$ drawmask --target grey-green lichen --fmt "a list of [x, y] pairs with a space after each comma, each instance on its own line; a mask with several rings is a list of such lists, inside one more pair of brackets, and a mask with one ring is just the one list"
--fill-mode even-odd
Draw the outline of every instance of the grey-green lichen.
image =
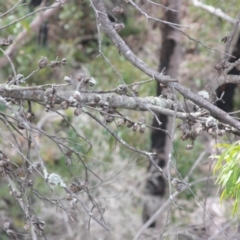
[[163, 99], [162, 99], [158, 97], [149, 96], [151, 97], [146, 97], [146, 100], [150, 102], [151, 104], [161, 106], [163, 105]]
[[58, 185], [65, 188], [66, 186], [66, 185], [62, 179], [60, 175], [59, 177], [59, 175], [54, 173], [48, 174], [47, 170], [45, 169], [43, 170], [44, 174], [44, 177], [46, 181], [53, 185]]
[[210, 97], [208, 92], [204, 90], [200, 91], [199, 90], [198, 95], [199, 95], [203, 97], [205, 99], [209, 99]]

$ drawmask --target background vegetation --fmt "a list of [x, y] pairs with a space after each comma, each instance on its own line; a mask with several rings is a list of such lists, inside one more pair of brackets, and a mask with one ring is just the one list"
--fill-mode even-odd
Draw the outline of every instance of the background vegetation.
[[[90, 174], [88, 185], [92, 195], [104, 211], [104, 217], [111, 226], [111, 233], [107, 232], [91, 219], [91, 235], [86, 228], [88, 221], [86, 213], [77, 207], [79, 221], [69, 220], [68, 212], [61, 211], [44, 198], [47, 196], [53, 200], [57, 196], [63, 200], [62, 205], [69, 206], [65, 191], [58, 187], [49, 188], [42, 177], [33, 173], [34, 186], [28, 190], [33, 211], [45, 221], [44, 232], [48, 239], [78, 239], [80, 231], [83, 239], [132, 239], [142, 224], [141, 216], [145, 193], [145, 184], [147, 177], [148, 159], [127, 149], [118, 143], [115, 138], [86, 115], [74, 116], [73, 109], [56, 109], [66, 117], [61, 117], [53, 112], [46, 112], [44, 106], [33, 103], [34, 118], [33, 123], [51, 135], [57, 135], [69, 140], [69, 146], [79, 153], [83, 161], [94, 174]], [[75, 76], [82, 73], [97, 80], [94, 90], [99, 91], [116, 88], [121, 83], [119, 74], [126, 84], [150, 80], [147, 76], [128, 62], [110, 42], [107, 37], [103, 36], [101, 49], [111, 65], [99, 55], [98, 35], [94, 11], [87, 0], [68, 1], [61, 9], [47, 20], [48, 38], [46, 43], [39, 41], [39, 32], [32, 32], [30, 25], [37, 13], [18, 21], [17, 20], [34, 10], [29, 1], [16, 7], [12, 12], [0, 18], [0, 27], [16, 21], [18, 22], [5, 28], [0, 28], [2, 38], [11, 35], [15, 37], [24, 30], [28, 31], [27, 40], [19, 42], [19, 47], [11, 58], [17, 72], [26, 76], [38, 68], [38, 60], [45, 55], [49, 61], [67, 59], [67, 65], [42, 69], [28, 79], [24, 86], [30, 86], [48, 84], [65, 84], [64, 76]], [[201, 181], [193, 186], [191, 191], [186, 190], [179, 194], [176, 205], [172, 204], [170, 217], [172, 225], [168, 226], [163, 236], [167, 239], [171, 239], [171, 233], [175, 226], [181, 230], [198, 223], [198, 216], [199, 201], [203, 201], [207, 209], [209, 205], [217, 206], [217, 215], [213, 212], [222, 222], [233, 221], [232, 228], [237, 224], [237, 219], [232, 217], [227, 205], [221, 208], [219, 202], [219, 195], [212, 176], [212, 172], [214, 160], [208, 158], [216, 150], [212, 146], [219, 142], [231, 142], [236, 139], [232, 136], [225, 136], [220, 140], [204, 134], [196, 141], [192, 150], [185, 150], [188, 143], [180, 140], [180, 133], [176, 131], [174, 138], [173, 156], [174, 164], [171, 174], [175, 176], [188, 177], [188, 182]], [[180, 67], [179, 80], [192, 90], [196, 91], [200, 90], [217, 75], [213, 65], [221, 60], [224, 46], [220, 40], [232, 30], [232, 24], [194, 5], [192, 1], [183, 0], [181, 6], [182, 17], [181, 24], [188, 26], [184, 31], [191, 39], [182, 34], [181, 45], [182, 57]], [[160, 24], [146, 21], [145, 17], [129, 5], [122, 3], [125, 10], [123, 16], [118, 16], [118, 21], [124, 22], [125, 28], [120, 34], [133, 51], [153, 68], [157, 70], [159, 63], [159, 54], [161, 46]], [[75, 177], [84, 182], [84, 168], [77, 158], [71, 159], [71, 165], [53, 141], [37, 132], [35, 136], [40, 153], [32, 151], [31, 158], [34, 162], [40, 154], [49, 172], [58, 173], [69, 186]], [[3, 224], [10, 221], [11, 229], [19, 233], [17, 239], [29, 239], [33, 236], [27, 226], [24, 215], [9, 192], [9, 187], [3, 176], [0, 182], [0, 216], [1, 226], [0, 239], [9, 239]], [[124, 140], [138, 149], [150, 149], [150, 127], [142, 134], [126, 127], [117, 127], [117, 120], [108, 125]], [[6, 125], [1, 123], [1, 148], [18, 167], [13, 166], [15, 172], [24, 164], [20, 155], [11, 145], [13, 137]], [[221, 9], [231, 17], [236, 18], [240, 5], [239, 1], [223, 1], [211, 0], [204, 3]], [[146, 119], [147, 125], [151, 126], [152, 114], [123, 110], [120, 112], [134, 121], [139, 121], [143, 115]], [[155, 96], [156, 84], [152, 81], [140, 86], [139, 97]], [[141, 7], [150, 14], [162, 18], [162, 8], [148, 3]], [[5, 83], [12, 73], [12, 68], [9, 64], [2, 67], [0, 73], [1, 84]], [[17, 141], [26, 155], [29, 147], [22, 134], [18, 134]], [[17, 2], [10, 0], [0, 5], [0, 15], [4, 13]], [[160, 234], [157, 231], [148, 230], [141, 239], [152, 239]], [[105, 1], [109, 14], [115, 5], [115, 1]], [[90, 207], [88, 196], [80, 194], [83, 201]], [[83, 136], [93, 145], [89, 152], [88, 144], [79, 136]], [[239, 95], [235, 94], [235, 108], [238, 109]], [[7, 108], [1, 105], [1, 113], [8, 113]], [[76, 209], [68, 208], [73, 216]], [[197, 160], [201, 163], [193, 168]], [[0, 58], [5, 57], [1, 51]], [[76, 131], [69, 126], [70, 122]], [[218, 231], [214, 228], [213, 235]], [[104, 179], [103, 183], [98, 179]]]

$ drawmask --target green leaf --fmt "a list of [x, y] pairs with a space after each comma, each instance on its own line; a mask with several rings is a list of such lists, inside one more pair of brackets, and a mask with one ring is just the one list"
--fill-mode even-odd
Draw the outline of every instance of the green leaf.
[[228, 182], [230, 177], [231, 177], [233, 170], [230, 170], [228, 173], [223, 176], [222, 181], [222, 186], [225, 186], [227, 182]]
[[238, 200], [235, 200], [232, 211], [233, 215], [235, 215], [237, 213], [238, 209]]
[[217, 161], [213, 170], [213, 173], [216, 174], [218, 170], [218, 175], [215, 183], [219, 185], [219, 188], [223, 190], [222, 191], [221, 198], [220, 196], [221, 201], [226, 200], [230, 198], [232, 198], [235, 200], [234, 205], [232, 210], [233, 214], [236, 214], [239, 210], [240, 188], [240, 142], [238, 141], [231, 145], [227, 144], [219, 144], [215, 146], [223, 148], [222, 150], [222, 154], [221, 154], [214, 158], [218, 160]]

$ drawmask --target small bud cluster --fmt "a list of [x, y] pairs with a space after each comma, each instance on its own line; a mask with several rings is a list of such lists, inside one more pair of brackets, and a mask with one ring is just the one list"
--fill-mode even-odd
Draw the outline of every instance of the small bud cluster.
[[38, 62], [38, 66], [40, 69], [48, 67], [54, 68], [58, 66], [62, 66], [61, 65], [65, 66], [67, 62], [67, 61], [64, 57], [63, 59], [59, 61], [55, 60], [50, 62], [50, 64], [47, 57], [42, 56]]
[[76, 77], [76, 78], [79, 83], [80, 87], [78, 88], [82, 89], [80, 88], [84, 88], [88, 86], [93, 87], [95, 86], [97, 82], [96, 79], [92, 77], [88, 77], [84, 74], [83, 73], [79, 73]]
[[14, 190], [11, 190], [9, 193], [9, 195], [14, 197], [16, 199], [20, 199], [22, 197], [22, 193], [18, 191]]
[[0, 150], [0, 174], [3, 178], [4, 177], [9, 174], [9, 173], [11, 170], [10, 161], [4, 153]]
[[[106, 123], [110, 123], [114, 121], [115, 119], [114, 113], [116, 112], [116, 108], [110, 107], [110, 105], [108, 101], [102, 101], [104, 100], [98, 102], [98, 103], [101, 108], [101, 112], [100, 112], [102, 116], [103, 116]], [[97, 98], [94, 100], [99, 100], [99, 96], [98, 95], [94, 97]]]
[[200, 135], [204, 132], [206, 132], [216, 137], [217, 136], [221, 137], [222, 136], [224, 135], [226, 131], [230, 131], [230, 129], [228, 129], [221, 124], [214, 118], [210, 116], [211, 117], [206, 118], [205, 122], [196, 122], [192, 120], [188, 119], [183, 121], [182, 123], [178, 125], [178, 127], [182, 132], [182, 134], [181, 139], [184, 140], [190, 139], [192, 142], [192, 144], [187, 144], [185, 148], [188, 150], [194, 149], [193, 148], [194, 144], [194, 140]]
[[39, 161], [37, 161], [33, 162], [28, 168], [28, 172], [31, 174], [33, 171], [34, 170], [35, 170], [39, 169], [37, 170], [41, 169], [41, 165]]
[[129, 118], [120, 119], [117, 123], [118, 127], [124, 126], [124, 125], [128, 128], [132, 128], [132, 129], [134, 132], [139, 131], [140, 133], [144, 133], [146, 128], [146, 122], [144, 117], [141, 117], [141, 120], [138, 122], [134, 122], [128, 119]]
[[122, 84], [118, 86], [116, 90], [117, 93], [121, 95], [126, 95], [127, 91], [127, 86]]
[[82, 97], [80, 92], [76, 90], [73, 95], [74, 96], [70, 96], [68, 100], [66, 100], [62, 101], [60, 105], [62, 109], [66, 110], [67, 109], [70, 107], [75, 107], [74, 114], [75, 116], [79, 116], [82, 112], [82, 108], [81, 104], [82, 100]]
[[181, 140], [185, 140], [189, 139], [193, 141], [196, 139], [197, 135], [195, 131], [194, 132], [194, 127], [193, 127], [195, 123], [193, 121], [189, 120], [185, 120], [180, 124], [179, 123], [178, 127], [182, 132]]
[[182, 181], [175, 178], [173, 178], [171, 182], [174, 187], [175, 187], [178, 192], [181, 192], [185, 186], [188, 186], [188, 184]]
[[113, 23], [113, 28], [118, 32], [119, 32], [125, 28], [125, 25], [122, 23]]
[[[21, 167], [18, 167], [15, 171], [16, 176], [19, 178], [20, 178], [21, 181], [24, 181], [24, 183], [27, 183], [27, 187], [32, 187], [34, 185], [34, 181], [31, 179], [27, 179], [26, 176], [29, 176], [30, 173], [31, 175], [32, 171], [33, 170], [29, 171], [30, 170], [26, 171], [25, 168]], [[30, 168], [29, 166], [28, 170]], [[28, 171], [28, 175], [27, 174]]]
[[220, 137], [224, 135], [225, 133], [225, 129], [221, 127], [220, 129], [220, 126], [217, 120], [212, 117], [208, 117], [208, 118], [205, 123], [205, 127], [207, 132], [212, 135], [215, 136], [220, 136]]
[[9, 38], [4, 38], [0, 39], [0, 46], [8, 46], [13, 43], [13, 36], [11, 35], [9, 36], [7, 37]]
[[81, 182], [75, 181], [73, 181], [70, 185], [70, 189], [73, 193], [77, 193], [83, 190], [85, 186], [85, 184]]
[[37, 234], [41, 236], [43, 234], [45, 225], [45, 222], [40, 218], [35, 215], [31, 217], [31, 222], [34, 228], [34, 230]]
[[[75, 107], [74, 114], [76, 116], [80, 116], [78, 115], [82, 114], [82, 97], [80, 89], [81, 90], [86, 90], [84, 89], [88, 87], [86, 86], [93, 87], [95, 86], [97, 82], [95, 78], [91, 77], [87, 77], [84, 73], [78, 73], [75, 78], [74, 78], [67, 76], [64, 77], [64, 81], [68, 83], [70, 85], [75, 85], [77, 82], [77, 87], [75, 92], [74, 92], [73, 96], [70, 96], [68, 100], [66, 100], [62, 101], [61, 106], [62, 109], [66, 109], [69, 107]], [[94, 100], [95, 104], [96, 103], [100, 102], [101, 98], [99, 95], [95, 95]]]
[[47, 113], [51, 107], [52, 109], [54, 106], [55, 100], [56, 102], [57, 94], [56, 96], [57, 91], [56, 88], [52, 87], [53, 88], [49, 88], [45, 90], [45, 93], [44, 100]]
[[117, 6], [113, 8], [112, 11], [113, 13], [117, 15], [118, 14], [122, 14], [124, 11], [125, 10], [121, 7]]
[[137, 96], [139, 95], [139, 89], [140, 85], [138, 84], [136, 84], [132, 86], [132, 90], [136, 97]]

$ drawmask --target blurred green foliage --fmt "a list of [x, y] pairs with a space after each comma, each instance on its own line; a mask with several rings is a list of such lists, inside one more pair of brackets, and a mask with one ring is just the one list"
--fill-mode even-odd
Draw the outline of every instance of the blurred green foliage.
[[[111, 44], [107, 38], [103, 36], [103, 42], [102, 51], [121, 76], [122, 80], [113, 68], [104, 60], [102, 56], [98, 57], [98, 43], [94, 13], [89, 5], [89, 1], [77, 1], [72, 1], [65, 5], [63, 11], [48, 20], [50, 29], [48, 43], [46, 47], [39, 46], [37, 43], [38, 33], [26, 44], [20, 49], [13, 60], [18, 72], [26, 76], [32, 71], [37, 68], [37, 63], [41, 56], [47, 56], [49, 60], [59, 59], [64, 57], [68, 59], [69, 64], [63, 69], [58, 68], [54, 69], [43, 69], [29, 80], [28, 84], [42, 84], [52, 82], [56, 82], [56, 76], [61, 83], [64, 74], [73, 72], [73, 68], [83, 65], [87, 68], [91, 76], [96, 77], [98, 81], [97, 90], [102, 90], [106, 88], [114, 88], [123, 81], [128, 84], [138, 81], [146, 80], [146, 76], [127, 62]], [[190, 6], [193, 21], [198, 24], [194, 33], [194, 38], [199, 39], [207, 45], [214, 47], [216, 39], [215, 34], [211, 29], [219, 28], [223, 32], [230, 32], [231, 26], [214, 15], [207, 13], [201, 9]], [[189, 153], [183, 148], [184, 143], [176, 140], [175, 145], [179, 170], [184, 176], [202, 149], [195, 149]], [[133, 34], [138, 40], [138, 36], [145, 32], [145, 26], [139, 23], [135, 20], [136, 12], [132, 7], [127, 10], [127, 17], [121, 19], [125, 23], [125, 28], [120, 34], [126, 38]], [[119, 129], [111, 123], [111, 127], [130, 143], [137, 147], [147, 149], [150, 147], [149, 133], [143, 135], [129, 131], [126, 127]], [[32, 15], [19, 22], [1, 30], [1, 35], [4, 36], [11, 34], [15, 36], [25, 29], [29, 31], [29, 25], [36, 15]], [[1, 26], [3, 26], [15, 21], [30, 12], [28, 5], [18, 6], [12, 13], [0, 19]], [[233, 18], [237, 13], [237, 8], [224, 1], [210, 0], [205, 3], [223, 9], [227, 9]], [[140, 96], [155, 95], [155, 83], [140, 86]], [[100, 134], [103, 138], [102, 142], [98, 141], [96, 142], [101, 145], [106, 141], [113, 150], [116, 141], [103, 130]], [[1, 5], [0, 12], [3, 13], [15, 3], [14, 1], [9, 1], [5, 5]], [[84, 126], [84, 134], [90, 138], [94, 136], [91, 127]], [[204, 68], [204, 65], [197, 64], [189, 62], [189, 68], [194, 69]], [[128, 117], [138, 120], [140, 113], [131, 112]], [[71, 139], [76, 140], [72, 130], [68, 129], [67, 134]], [[199, 44], [199, 51], [208, 55], [210, 53]], [[61, 123], [53, 124], [52, 132], [57, 131]], [[7, 66], [4, 70], [6, 77], [10, 74], [11, 68]], [[151, 117], [147, 115], [148, 122], [151, 123]], [[110, 160], [111, 156], [107, 156], [105, 160]], [[184, 161], [189, 155], [189, 161]], [[122, 157], [126, 157], [123, 150]], [[109, 13], [111, 10], [111, 5], [109, 5]], [[76, 149], [81, 152], [83, 148]], [[208, 27], [200, 27], [204, 25]]]
[[[48, 21], [49, 31], [47, 47], [38, 44], [38, 33], [29, 34], [28, 42], [22, 46], [12, 60], [18, 72], [26, 76], [38, 67], [38, 60], [44, 55], [50, 60], [66, 58], [69, 62], [65, 68], [43, 69], [28, 80], [27, 84], [61, 83], [65, 75], [75, 75], [85, 67], [91, 76], [97, 78], [97, 84], [95, 90], [103, 90], [115, 88], [123, 81], [128, 84], [149, 79], [143, 73], [134, 67], [122, 56], [106, 37], [102, 33], [102, 52], [111, 63], [111, 66], [99, 53], [98, 44], [98, 38], [94, 13], [89, 5], [89, 1], [69, 1], [58, 15], [51, 17]], [[106, 172], [111, 168], [111, 162], [118, 160], [127, 162], [131, 159], [137, 159], [138, 166], [147, 166], [147, 161], [123, 147], [104, 129], [99, 127], [93, 120], [87, 122], [84, 114], [77, 118], [73, 116], [73, 110], [64, 111], [66, 117], [82, 135], [88, 139], [94, 146], [87, 156], [83, 156], [83, 161], [91, 168], [101, 169]], [[232, 30], [232, 26], [214, 15], [207, 13], [201, 9], [190, 5], [188, 20], [194, 24], [190, 32], [186, 31], [193, 38], [199, 40], [208, 46], [215, 48], [224, 36]], [[64, 156], [55, 152], [59, 150], [49, 139], [44, 139], [41, 149], [41, 153], [50, 172], [58, 173], [66, 180], [73, 176], [84, 177], [83, 165], [73, 158], [73, 166], [68, 167]], [[232, 179], [231, 171], [238, 172], [237, 150], [230, 154], [221, 155], [221, 161], [216, 169], [220, 171], [218, 183], [229, 189], [223, 192], [222, 198], [236, 196], [239, 200], [239, 187], [236, 178]], [[174, 150], [173, 155], [176, 162], [176, 168], [184, 178], [204, 148], [201, 142], [196, 141], [193, 150], [189, 151], [185, 149], [185, 144], [178, 136], [174, 142]], [[134, 9], [129, 7], [126, 16], [119, 19], [125, 23], [125, 29], [119, 33], [127, 41], [144, 45], [146, 38], [142, 35], [147, 35], [146, 25], [137, 21], [138, 14]], [[87, 144], [74, 133], [65, 120], [55, 120], [43, 126], [45, 131], [52, 134], [60, 134], [61, 130], [67, 138], [74, 144], [68, 144], [81, 154], [86, 152]], [[118, 128], [115, 121], [108, 126], [132, 146], [146, 150], [150, 150], [150, 129], [146, 130], [145, 135], [125, 127]], [[29, 25], [36, 15], [32, 15], [19, 22], [1, 30], [1, 38], [10, 35], [16, 36], [25, 29], [30, 32]], [[204, 86], [203, 78], [206, 74], [206, 61], [196, 61], [198, 62], [188, 62], [187, 66], [193, 73], [199, 88]], [[11, 13], [0, 19], [0, 25], [4, 26], [15, 21], [30, 12], [28, 4], [15, 8]], [[204, 3], [221, 8], [235, 18], [240, 5], [239, 1], [231, 4], [227, 1], [210, 0]], [[206, 57], [210, 55], [213, 60], [215, 56], [198, 43], [187, 40], [186, 49], [192, 44], [195, 55], [202, 54]], [[138, 121], [141, 115], [145, 116], [150, 126], [153, 118], [150, 114], [123, 110], [118, 110], [133, 120]], [[156, 84], [153, 82], [140, 86], [140, 96], [155, 95]], [[49, 193], [49, 189], [45, 188], [43, 178], [36, 178], [34, 188], [39, 190], [43, 196]], [[36, 124], [45, 113], [43, 107], [34, 105], [35, 119]], [[0, 14], [6, 12], [16, 1], [10, 0], [0, 5]], [[6, 66], [0, 74], [4, 80], [12, 73], [11, 66]], [[144, 53], [146, 57], [145, 61], [156, 68], [151, 58], [151, 54]], [[3, 187], [0, 194], [1, 199], [9, 195], [7, 188]], [[9, 214], [13, 217], [21, 213], [13, 206]], [[189, 178], [190, 182], [195, 180], [202, 174], [198, 172]], [[231, 168], [229, 170], [223, 163], [228, 159]], [[183, 193], [185, 197], [190, 198], [193, 194]], [[98, 112], [94, 113], [98, 118], [103, 119]], [[0, 111], [6, 110], [0, 104]], [[229, 156], [235, 156], [233, 163]], [[202, 75], [196, 76], [202, 69]], [[97, 184], [94, 179], [92, 185]], [[110, 5], [108, 11], [112, 12]], [[1, 234], [0, 238], [4, 239]], [[232, 146], [224, 146], [227, 148]]]
[[233, 209], [232, 208], [233, 215], [238, 214], [239, 214], [240, 189], [240, 167], [239, 169], [240, 163], [240, 141], [238, 141], [232, 144], [217, 144], [216, 147], [220, 148], [223, 150], [221, 154], [212, 156], [212, 158], [216, 158], [217, 160], [216, 164], [214, 168], [214, 174], [218, 173], [218, 176], [216, 182], [219, 186], [222, 191], [221, 196], [221, 200], [227, 200], [232, 199], [234, 200]]

